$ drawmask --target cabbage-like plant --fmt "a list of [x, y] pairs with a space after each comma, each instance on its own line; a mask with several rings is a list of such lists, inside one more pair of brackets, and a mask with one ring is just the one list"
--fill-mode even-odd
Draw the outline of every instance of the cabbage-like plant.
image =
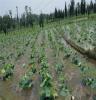
[[42, 82], [40, 86], [42, 88], [41, 93], [41, 100], [48, 100], [46, 99], [50, 100], [54, 100], [58, 95], [57, 92], [54, 87], [52, 83], [52, 78], [50, 74], [45, 72], [43, 78]]
[[13, 74], [14, 66], [15, 65], [10, 64], [5, 64], [2, 69], [1, 72], [1, 76], [2, 74], [3, 80], [9, 79]]
[[59, 77], [59, 82], [60, 80], [59, 87], [59, 92], [61, 96], [66, 96], [70, 94], [70, 91], [65, 81], [64, 75], [62, 73]]
[[56, 71], [57, 72], [58, 72], [62, 71], [63, 67], [63, 65], [58, 63], [58, 65], [57, 63], [55, 67]]
[[77, 57], [73, 57], [72, 62], [76, 65], [80, 64], [79, 63], [79, 59]]
[[95, 78], [91, 78], [87, 77], [89, 78], [84, 78], [82, 81], [82, 82], [84, 86], [88, 86], [92, 88], [96, 88], [96, 79]]
[[31, 88], [33, 85], [33, 79], [32, 79], [34, 74], [36, 73], [36, 69], [35, 66], [32, 66], [28, 71], [21, 79], [19, 83], [20, 88], [25, 89]]
[[25, 74], [22, 78], [20, 82], [19, 81], [19, 85], [22, 89], [26, 89], [32, 87], [33, 83], [31, 82], [33, 82], [31, 78]]

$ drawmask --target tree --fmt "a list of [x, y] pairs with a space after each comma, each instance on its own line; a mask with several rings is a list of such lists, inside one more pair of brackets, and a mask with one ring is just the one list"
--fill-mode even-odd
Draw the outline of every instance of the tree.
[[2, 31], [2, 23], [3, 21], [2, 16], [0, 16], [0, 31]]
[[39, 23], [40, 27], [42, 27], [43, 29], [44, 25], [44, 18], [42, 12], [39, 17]]
[[88, 17], [89, 19], [90, 11], [90, 5], [87, 5], [87, 11]]
[[96, 12], [96, 0], [95, 0], [94, 7], [93, 6], [94, 12], [95, 14]]
[[65, 16], [65, 11], [63, 9], [62, 14], [62, 18], [66, 17]]
[[55, 10], [55, 15], [54, 13], [55, 18], [58, 18], [58, 12], [56, 7]]
[[60, 18], [61, 14], [60, 8], [57, 13], [57, 18]]
[[65, 17], [67, 17], [68, 13], [67, 15], [67, 10], [66, 1], [65, 4]]
[[27, 15], [28, 19], [27, 17], [28, 23], [28, 25], [33, 27], [33, 18], [31, 8], [30, 6], [29, 8], [28, 17]]
[[78, 8], [76, 6], [75, 12], [77, 18], [78, 15]]
[[55, 19], [54, 14], [55, 13], [50, 13], [48, 16], [48, 18], [51, 22], [54, 21], [54, 17]]
[[86, 4], [85, 0], [81, 0], [81, 14], [85, 14], [86, 10]]
[[26, 27], [31, 26], [33, 27], [33, 18], [32, 14], [31, 7], [25, 6], [25, 26], [28, 26]]
[[28, 6], [26, 4], [25, 9], [25, 26], [28, 26]]
[[15, 24], [13, 23], [12, 12], [13, 11], [9, 10], [10, 21], [11, 27], [14, 27]]
[[79, 15], [81, 12], [80, 6], [81, 8], [81, 6], [79, 2], [77, 4], [77, 14]]
[[10, 30], [11, 26], [11, 19], [9, 15], [4, 15], [3, 18], [3, 23], [2, 21], [3, 25], [2, 23], [2, 29], [4, 32], [6, 34], [9, 28]]
[[13, 11], [9, 10], [9, 15], [12, 20], [12, 12]]
[[93, 4], [92, 0], [91, 0], [90, 5], [90, 12], [93, 12], [94, 5]]
[[71, 0], [70, 9], [70, 16], [73, 16], [75, 11], [75, 1], [73, 0]]
[[20, 21], [20, 25], [26, 27], [26, 16], [24, 12], [21, 16]]
[[16, 22], [19, 27], [19, 21], [18, 10], [18, 6], [16, 6], [16, 14], [17, 12], [16, 21]]

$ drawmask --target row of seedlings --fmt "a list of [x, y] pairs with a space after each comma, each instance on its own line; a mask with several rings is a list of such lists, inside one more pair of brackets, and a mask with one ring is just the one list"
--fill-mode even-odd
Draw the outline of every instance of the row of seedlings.
[[39, 73], [41, 78], [41, 84], [40, 85], [41, 91], [40, 96], [41, 94], [40, 99], [41, 100], [55, 100], [56, 98], [57, 96], [58, 98], [58, 94], [55, 86], [53, 80], [51, 73], [49, 71], [49, 66], [46, 55], [45, 54], [45, 50], [46, 44], [43, 42], [45, 41], [43, 41], [40, 53], [39, 61], [40, 65], [40, 69]]
[[[60, 50], [62, 52], [64, 49], [63, 45], [61, 44], [60, 43], [57, 37], [57, 36], [56, 32], [54, 35], [54, 32], [52, 32], [48, 35], [49, 37], [50, 44], [52, 44], [53, 50], [53, 52], [56, 52], [57, 56], [55, 57], [56, 59], [56, 63], [54, 67], [57, 75], [58, 76], [57, 79], [58, 77], [57, 81], [58, 79], [58, 84], [59, 90], [58, 91], [59, 95], [65, 97], [69, 95], [70, 93], [70, 91], [67, 85], [66, 78], [64, 77], [63, 68], [64, 70], [64, 66], [61, 62], [60, 64], [59, 57]], [[50, 40], [51, 37], [51, 42]], [[53, 43], [53, 41], [54, 41], [54, 42]], [[56, 49], [57, 49], [57, 50], [56, 51]]]

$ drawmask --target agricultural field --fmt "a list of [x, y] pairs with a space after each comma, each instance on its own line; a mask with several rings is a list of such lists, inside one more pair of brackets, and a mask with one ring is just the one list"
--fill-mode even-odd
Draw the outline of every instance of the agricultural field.
[[86, 49], [90, 48], [91, 50], [95, 45], [96, 47], [96, 20], [88, 20], [84, 21], [76, 22], [69, 24], [59, 23], [59, 22], [45, 27], [42, 29], [38, 28], [33, 30], [34, 29], [29, 28], [13, 31], [6, 35], [4, 34], [0, 34], [0, 100], [71, 100], [72, 96], [74, 96], [75, 100], [96, 100], [96, 61], [90, 59], [84, 55], [81, 54], [69, 45], [64, 38], [64, 36], [66, 36], [72, 40], [78, 45], [83, 48]]

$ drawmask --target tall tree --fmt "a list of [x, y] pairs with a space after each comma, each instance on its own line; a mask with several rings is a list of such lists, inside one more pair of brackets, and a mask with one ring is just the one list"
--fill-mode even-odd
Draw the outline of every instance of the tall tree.
[[78, 8], [76, 6], [75, 13], [77, 17], [78, 15]]
[[20, 21], [20, 26], [22, 26], [26, 27], [26, 16], [24, 12], [21, 16]]
[[58, 12], [56, 7], [55, 9], [55, 15], [54, 15], [56, 19], [58, 16]]
[[18, 6], [16, 6], [17, 18], [16, 17], [17, 20], [17, 24], [19, 21], [18, 10]]
[[67, 6], [65, 1], [65, 16], [66, 18], [68, 14], [67, 13]]
[[13, 11], [9, 10], [9, 14], [11, 19], [12, 19], [12, 12]]
[[2, 31], [2, 23], [3, 21], [2, 16], [0, 16], [0, 31]]
[[96, 12], [96, 0], [95, 0], [94, 7], [93, 6], [94, 12], [95, 14]]
[[79, 2], [77, 4], [77, 10], [78, 16], [81, 12], [81, 10], [80, 6], [81, 6]]
[[86, 10], [86, 1], [85, 0], [81, 0], [81, 14], [85, 14]]
[[42, 13], [41, 13], [39, 17], [39, 23], [40, 27], [42, 27], [43, 29], [44, 25], [44, 17]]
[[88, 17], [89, 19], [90, 11], [90, 5], [87, 5], [87, 11]]
[[31, 7], [29, 7], [29, 10], [27, 18], [28, 16], [28, 25], [33, 27], [33, 19]]
[[70, 15], [73, 16], [75, 11], [75, 1], [73, 0], [71, 0], [70, 9]]
[[10, 16], [8, 15], [4, 15], [3, 17], [3, 21], [2, 24], [3, 22], [2, 29], [4, 32], [6, 34], [9, 28], [10, 30], [11, 26], [11, 23]]
[[93, 0], [91, 0], [90, 5], [90, 12], [93, 12], [94, 8], [93, 10], [94, 7], [94, 5], [92, 1]]
[[28, 6], [26, 4], [25, 9], [25, 26], [28, 26]]
[[12, 28], [15, 28], [15, 20], [13, 18], [12, 14], [12, 10], [9, 10], [10, 22]]

